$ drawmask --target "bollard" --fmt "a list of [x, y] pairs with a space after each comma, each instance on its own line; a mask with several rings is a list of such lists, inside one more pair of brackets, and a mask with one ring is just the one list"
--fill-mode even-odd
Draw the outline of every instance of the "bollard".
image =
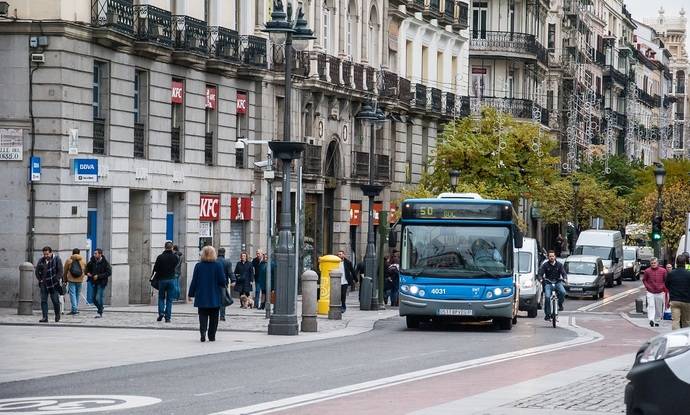
[[360, 291], [360, 310], [366, 311], [371, 310], [372, 293], [372, 289], [373, 279], [369, 276], [364, 276], [361, 278]]
[[332, 270], [336, 269], [340, 266], [341, 260], [338, 256], [332, 255], [326, 255], [319, 258], [319, 265], [321, 277], [319, 295], [317, 310], [318, 314], [322, 315], [326, 315], [329, 313], [330, 283], [329, 275]]
[[18, 315], [32, 315], [33, 291], [34, 267], [32, 263], [28, 262], [25, 262], [19, 266], [20, 271], [19, 292]]
[[328, 320], [341, 320], [342, 318], [341, 300], [340, 296], [341, 292], [341, 279], [342, 273], [338, 270], [334, 270], [330, 272], [330, 305], [328, 313]]
[[642, 314], [644, 310], [643, 309], [644, 300], [643, 297], [640, 297], [635, 300], [635, 309], [636, 313]]
[[317, 332], [317, 302], [316, 298], [317, 294], [317, 284], [318, 276], [316, 272], [311, 270], [308, 270], [303, 273], [301, 277], [302, 297], [302, 314], [301, 331], [306, 332]]

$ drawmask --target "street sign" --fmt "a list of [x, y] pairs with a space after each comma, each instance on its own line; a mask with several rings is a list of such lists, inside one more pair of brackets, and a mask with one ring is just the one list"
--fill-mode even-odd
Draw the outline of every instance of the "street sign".
[[23, 157], [23, 129], [0, 129], [0, 160], [22, 161]]
[[33, 181], [40, 181], [41, 177], [41, 161], [40, 157], [34, 156], [35, 157], [31, 157], [30, 176], [30, 180]]
[[99, 167], [97, 159], [74, 159], [73, 162], [74, 180], [79, 183], [84, 182], [97, 182], [98, 180]]

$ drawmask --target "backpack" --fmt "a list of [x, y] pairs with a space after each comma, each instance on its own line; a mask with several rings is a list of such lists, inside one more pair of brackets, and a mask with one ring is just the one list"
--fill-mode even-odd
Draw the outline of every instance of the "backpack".
[[74, 278], [82, 276], [83, 272], [83, 271], [79, 262], [80, 261], [76, 261], [74, 259], [70, 265], [69, 272]]

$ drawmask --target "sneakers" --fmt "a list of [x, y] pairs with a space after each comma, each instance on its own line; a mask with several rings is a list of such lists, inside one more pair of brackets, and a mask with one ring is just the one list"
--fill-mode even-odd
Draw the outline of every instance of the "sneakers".
[[102, 313], [98, 313], [94, 318], [98, 319], [103, 317]]
[[165, 323], [171, 323], [171, 319], [165, 319]]
[[653, 320], [651, 320], [649, 321], [650, 327], [654, 327], [655, 324]]
[[55, 322], [59, 322], [61, 317], [59, 313], [55, 315]]
[[41, 323], [47, 323], [48, 321], [48, 319], [46, 318], [42, 318], [42, 319], [38, 321]]
[[161, 321], [162, 321], [164, 317], [163, 315], [160, 315], [158, 316], [156, 321], [160, 322]]
[[226, 321], [226, 318], [224, 317], [220, 317], [220, 321]]
[[659, 327], [659, 323], [655, 323], [655, 327]]
[[547, 321], [551, 320], [551, 317], [549, 315], [545, 315], [544, 320]]

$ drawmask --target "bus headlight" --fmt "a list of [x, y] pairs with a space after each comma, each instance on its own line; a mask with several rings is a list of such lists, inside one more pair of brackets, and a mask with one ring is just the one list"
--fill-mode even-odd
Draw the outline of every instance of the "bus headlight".
[[504, 295], [508, 295], [511, 294], [512, 290], [510, 287], [507, 287], [503, 288], [503, 293]]
[[419, 291], [419, 287], [413, 285], [409, 287], [409, 292], [414, 295], [416, 295]]
[[409, 286], [407, 285], [401, 285], [400, 289], [401, 291], [406, 293], [409, 292]]
[[500, 296], [502, 292], [501, 288], [498, 288], [498, 287], [493, 290], [493, 294], [496, 296]]
[[421, 289], [420, 289], [418, 294], [419, 294], [420, 297], [424, 297], [425, 295], [425, 290]]
[[489, 299], [493, 297], [493, 292], [491, 291], [487, 291], [486, 294], [486, 298]]

